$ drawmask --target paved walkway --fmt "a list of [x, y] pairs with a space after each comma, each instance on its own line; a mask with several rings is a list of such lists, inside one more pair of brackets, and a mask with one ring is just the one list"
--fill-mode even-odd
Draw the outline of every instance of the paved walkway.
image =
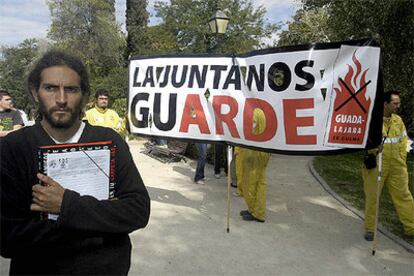
[[[206, 176], [211, 179], [204, 185], [196, 185], [192, 181], [195, 169], [195, 161], [164, 164], [141, 153], [143, 141], [131, 141], [130, 147], [142, 176], [151, 196], [152, 202], [151, 219], [147, 228], [131, 233], [134, 245], [130, 275], [324, 275], [414, 275], [414, 255], [383, 235], [379, 234], [379, 243], [375, 256], [371, 256], [371, 244], [363, 239], [363, 221], [345, 208], [322, 188], [309, 171], [308, 166], [311, 157], [272, 155], [267, 172], [267, 221], [263, 223], [241, 221], [239, 211], [246, 208], [243, 199], [232, 195], [230, 233], [226, 233], [227, 195], [226, 178], [214, 179], [212, 166], [206, 165]], [[8, 271], [4, 268], [6, 263], [4, 259], [0, 262], [2, 275]]]
[[206, 176], [211, 179], [204, 185], [197, 185], [192, 183], [196, 162], [164, 164], [139, 153], [143, 143], [133, 141], [130, 147], [152, 198], [152, 214], [148, 227], [132, 234], [134, 240], [133, 263], [131, 275], [317, 275], [414, 275], [414, 255], [380, 233], [376, 256], [371, 256], [371, 244], [363, 239], [363, 221], [340, 204], [322, 188], [309, 171], [308, 166], [311, 157], [272, 155], [267, 172], [267, 219], [266, 223], [246, 222], [239, 217], [239, 211], [246, 208], [242, 198], [232, 196], [230, 233], [226, 233], [227, 188], [225, 179], [214, 179], [212, 166], [206, 166]]

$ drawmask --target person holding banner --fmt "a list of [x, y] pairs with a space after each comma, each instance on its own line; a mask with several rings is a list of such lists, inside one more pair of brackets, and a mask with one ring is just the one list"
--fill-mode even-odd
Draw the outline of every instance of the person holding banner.
[[[238, 185], [242, 186], [240, 189], [247, 205], [248, 209], [240, 212], [240, 214], [245, 221], [252, 221], [265, 222], [266, 196], [266, 168], [270, 157], [270, 153], [241, 148], [237, 156], [242, 164], [242, 180], [238, 179]], [[253, 112], [253, 132], [256, 136], [264, 131], [266, 126], [265, 115], [261, 109], [255, 108]]]
[[[81, 121], [81, 114], [89, 95], [90, 87], [86, 68], [79, 58], [57, 51], [49, 51], [35, 65], [28, 78], [28, 89], [37, 104], [42, 118], [33, 125], [13, 132], [0, 141], [1, 156], [0, 163], [0, 221], [1, 229], [0, 234], [1, 256], [11, 259], [9, 275], [127, 275], [131, 264], [131, 245], [129, 233], [147, 225], [150, 212], [150, 198], [130, 153], [128, 146], [116, 132], [109, 128], [88, 125]], [[41, 147], [74, 146], [85, 143], [97, 145], [107, 143], [113, 146], [110, 153], [112, 157], [109, 163], [111, 173], [93, 188], [97, 190], [108, 190], [106, 197], [101, 199], [66, 188], [46, 174], [40, 173], [40, 163], [44, 162], [39, 153]], [[83, 150], [84, 155], [76, 160], [83, 162], [89, 158], [99, 168], [98, 164]], [[62, 173], [69, 175], [77, 173], [68, 164], [67, 171]], [[58, 218], [53, 218], [42, 216], [46, 213]], [[80, 183], [70, 183], [74, 186]]]
[[[227, 165], [227, 148], [226, 144], [222, 143], [216, 143], [214, 146], [214, 173], [216, 178], [219, 179], [221, 176], [221, 167], [224, 167], [224, 169], [225, 174], [229, 173], [228, 172]], [[223, 165], [223, 152], [224, 154], [224, 166]]]
[[243, 151], [241, 147], [235, 146], [234, 151], [234, 159], [231, 161], [234, 161], [235, 165], [235, 170], [237, 182], [237, 189], [235, 193], [233, 193], [237, 196], [239, 196], [243, 197]]
[[414, 236], [414, 204], [412, 195], [408, 187], [408, 177], [406, 160], [407, 156], [406, 148], [407, 142], [407, 135], [405, 126], [400, 116], [395, 114], [398, 110], [400, 106], [400, 101], [399, 92], [391, 91], [384, 94], [384, 109], [383, 128], [382, 133], [383, 137], [382, 154], [382, 170], [381, 183], [377, 184], [378, 170], [377, 166], [378, 158], [378, 149], [373, 149], [368, 151], [364, 159], [364, 165], [362, 171], [362, 175], [364, 184], [365, 200], [365, 233], [364, 238], [368, 241], [374, 240], [375, 223], [377, 212], [377, 190], [380, 194], [384, 184], [386, 185], [390, 194], [399, 218], [403, 225], [407, 238], [412, 240]]
[[198, 158], [197, 162], [196, 171], [194, 178], [194, 182], [197, 184], [205, 184], [205, 177], [204, 172], [207, 154], [207, 144], [203, 143], [197, 143], [196, 145], [198, 152]]

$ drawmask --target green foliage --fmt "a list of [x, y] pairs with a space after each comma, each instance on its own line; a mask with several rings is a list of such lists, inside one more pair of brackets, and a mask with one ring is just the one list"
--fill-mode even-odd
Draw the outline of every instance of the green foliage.
[[[165, 30], [162, 34], [161, 41], [167, 41], [174, 37], [176, 42], [171, 44], [171, 50], [175, 50], [178, 53], [201, 53], [210, 52], [217, 48], [217, 44], [221, 43], [220, 52], [227, 53], [237, 53], [244, 52], [266, 46], [260, 41], [264, 38], [270, 38], [273, 33], [278, 29], [278, 25], [267, 23], [264, 16], [266, 11], [264, 7], [254, 8], [251, 0], [238, 0], [234, 1], [230, 0], [172, 0], [170, 3], [161, 1], [156, 2], [155, 7], [158, 16], [162, 21], [160, 28]], [[225, 13], [230, 17], [230, 21], [227, 32], [222, 37], [218, 38], [212, 35], [208, 25], [208, 21], [218, 7], [222, 9], [226, 7]], [[153, 33], [154, 41], [156, 41], [156, 33]], [[163, 51], [167, 48], [163, 46]]]
[[[110, 103], [114, 104], [117, 99], [121, 100], [123, 97], [122, 103], [126, 103], [128, 85], [127, 81], [128, 75], [124, 60], [124, 55], [126, 44], [125, 38], [120, 30], [120, 26], [116, 23], [115, 14], [114, 0], [49, 0], [48, 3], [51, 14], [52, 22], [48, 36], [55, 41], [55, 47], [59, 48], [76, 55], [80, 56], [89, 70], [92, 94], [91, 92], [88, 108], [94, 106], [94, 92], [99, 88], [104, 88], [111, 92]], [[118, 103], [115, 110], [121, 115], [126, 107], [121, 107]]]
[[115, 20], [114, 9], [114, 1], [110, 0], [49, 0], [48, 3], [51, 14], [52, 22], [48, 36], [51, 39], [56, 42], [57, 47], [78, 55], [84, 60], [90, 71], [92, 79], [97, 76], [107, 75], [114, 68], [123, 65], [123, 52], [125, 45], [125, 41]]
[[124, 118], [127, 114], [127, 99], [125, 96], [124, 98], [120, 98], [116, 99], [115, 100], [112, 105], [112, 109], [113, 109], [117, 112], [120, 117], [120, 118]]
[[[91, 80], [91, 87], [92, 91], [96, 91], [98, 89], [107, 89], [110, 93], [110, 97], [109, 101], [113, 103], [115, 99], [123, 98], [127, 98], [128, 94], [128, 68], [124, 67], [114, 67], [109, 71], [108, 75], [104, 76], [98, 76]], [[90, 98], [92, 102], [94, 99], [95, 93], [91, 93]]]
[[176, 38], [167, 28], [164, 23], [156, 26], [151, 26], [147, 28], [148, 48], [143, 50], [143, 55], [152, 55], [169, 54], [178, 52], [179, 50]]
[[288, 30], [281, 32], [278, 42], [278, 46], [295, 45], [300, 44], [304, 44], [316, 42], [328, 42], [330, 37], [328, 25], [328, 13], [326, 8], [320, 8], [307, 11], [302, 9], [297, 11], [293, 18], [292, 17], [292, 22], [288, 26]]
[[[356, 153], [339, 155], [325, 156], [319, 156], [314, 159], [314, 168], [322, 177], [330, 187], [334, 191], [353, 206], [362, 211], [364, 210], [364, 198], [365, 198], [361, 173], [363, 156], [363, 152], [358, 152]], [[381, 195], [379, 217], [379, 221], [382, 225], [395, 234], [403, 238], [403, 227], [399, 220], [387, 188], [385, 186]], [[410, 177], [410, 188], [412, 195], [414, 192], [414, 155], [408, 156], [407, 165]]]
[[346, 200], [359, 209], [364, 210], [364, 197], [363, 184], [361, 174], [363, 156], [361, 151], [357, 153], [340, 155], [322, 156], [315, 157], [314, 162], [314, 167], [319, 174], [320, 174], [333, 190], [340, 195]]
[[148, 49], [147, 25], [148, 21], [148, 13], [146, 10], [148, 0], [127, 0], [126, 5], [126, 29], [128, 33], [127, 42], [127, 57], [129, 56], [142, 55], [146, 49]]
[[114, 18], [115, 20], [115, 0], [104, 0], [106, 3], [105, 7], [108, 11]]
[[414, 195], [414, 153], [409, 156], [408, 155], [407, 162], [408, 171], [409, 179], [409, 187], [412, 194]]
[[39, 47], [39, 42], [35, 39], [25, 39], [22, 43], [15, 47], [2, 47], [0, 57], [0, 87], [8, 90], [11, 94], [17, 108], [21, 109], [27, 112], [34, 107], [34, 105], [27, 89], [26, 80], [30, 68], [34, 60], [39, 56], [41, 47]]
[[[91, 90], [95, 91], [99, 89], [105, 89], [110, 92], [109, 99], [109, 103], [110, 107], [116, 111], [121, 118], [125, 115], [127, 106], [128, 90], [128, 68], [124, 67], [116, 67], [111, 70], [107, 76], [97, 77], [91, 80]], [[95, 103], [95, 93], [91, 93], [88, 103], [86, 107], [88, 109], [93, 107]]]
[[[319, 42], [318, 37], [312, 37], [304, 26], [302, 14], [319, 13], [325, 9], [328, 17], [319, 18], [320, 22], [314, 24], [321, 26], [320, 32], [326, 34], [330, 41], [335, 41], [373, 37], [381, 44], [384, 85], [385, 90], [399, 90], [402, 94], [402, 106], [401, 113], [410, 136], [414, 137], [414, 39], [414, 1], [408, 0], [391, 1], [387, 0], [340, 0], [336, 1], [322, 0], [302, 0], [305, 9], [298, 11], [294, 21], [289, 26], [289, 30], [296, 26], [302, 26], [297, 33], [282, 34], [282, 38], [289, 37], [291, 42], [305, 42], [301, 36], [309, 38], [308, 42]], [[316, 16], [313, 20], [319, 20]]]

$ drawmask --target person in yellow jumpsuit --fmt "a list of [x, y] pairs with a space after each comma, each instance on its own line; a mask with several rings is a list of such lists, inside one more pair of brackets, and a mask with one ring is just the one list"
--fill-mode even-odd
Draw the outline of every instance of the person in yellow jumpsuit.
[[118, 132], [119, 132], [121, 128], [122, 122], [117, 112], [109, 108], [108, 109], [109, 99], [109, 92], [104, 89], [100, 89], [96, 91], [95, 98], [95, 106], [92, 108], [86, 111], [85, 116], [83, 120], [89, 121], [87, 122], [92, 125], [99, 126], [108, 127], [113, 129]]
[[[408, 138], [404, 124], [400, 116], [394, 114], [400, 106], [400, 98], [398, 92], [391, 91], [384, 94], [384, 116], [382, 133], [383, 137], [382, 160], [382, 173], [381, 182], [378, 187], [377, 179], [378, 173], [378, 166], [374, 168], [368, 169], [363, 165], [362, 174], [364, 183], [365, 201], [365, 233], [364, 238], [368, 241], [372, 241], [374, 236], [375, 221], [376, 215], [376, 205], [377, 191], [381, 192], [384, 185], [386, 185], [391, 197], [398, 215], [408, 239], [414, 238], [414, 204], [412, 195], [408, 187], [408, 177], [406, 160], [407, 156], [406, 147]], [[372, 149], [367, 153], [378, 155], [378, 149]], [[378, 156], [377, 157], [377, 165], [378, 163]]]
[[236, 169], [237, 189], [237, 195], [243, 197], [242, 185], [243, 181], [243, 152], [241, 147], [237, 147], [237, 145], [234, 150], [235, 162]]
[[[238, 179], [238, 187], [239, 191], [243, 196], [247, 205], [248, 209], [240, 212], [243, 220], [252, 221], [264, 222], [266, 214], [265, 210], [266, 208], [266, 168], [270, 157], [269, 153], [243, 148], [238, 149], [237, 159], [240, 163], [242, 168], [237, 175]], [[266, 124], [264, 112], [260, 109], [256, 108], [253, 113], [253, 133], [257, 135], [261, 133], [265, 130]]]

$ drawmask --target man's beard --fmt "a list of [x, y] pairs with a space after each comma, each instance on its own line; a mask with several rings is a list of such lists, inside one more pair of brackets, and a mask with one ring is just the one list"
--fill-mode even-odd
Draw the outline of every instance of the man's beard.
[[52, 116], [55, 111], [61, 110], [61, 108], [57, 106], [53, 107], [48, 110], [46, 108], [42, 101], [40, 99], [39, 104], [39, 112], [43, 117], [52, 127], [57, 128], [69, 128], [74, 125], [75, 122], [80, 119], [79, 118], [81, 113], [81, 108], [82, 108], [81, 104], [76, 105], [75, 109], [73, 109], [66, 107], [64, 109], [67, 113], [68, 111], [70, 115], [69, 117], [65, 116], [64, 117], [56, 116]]

